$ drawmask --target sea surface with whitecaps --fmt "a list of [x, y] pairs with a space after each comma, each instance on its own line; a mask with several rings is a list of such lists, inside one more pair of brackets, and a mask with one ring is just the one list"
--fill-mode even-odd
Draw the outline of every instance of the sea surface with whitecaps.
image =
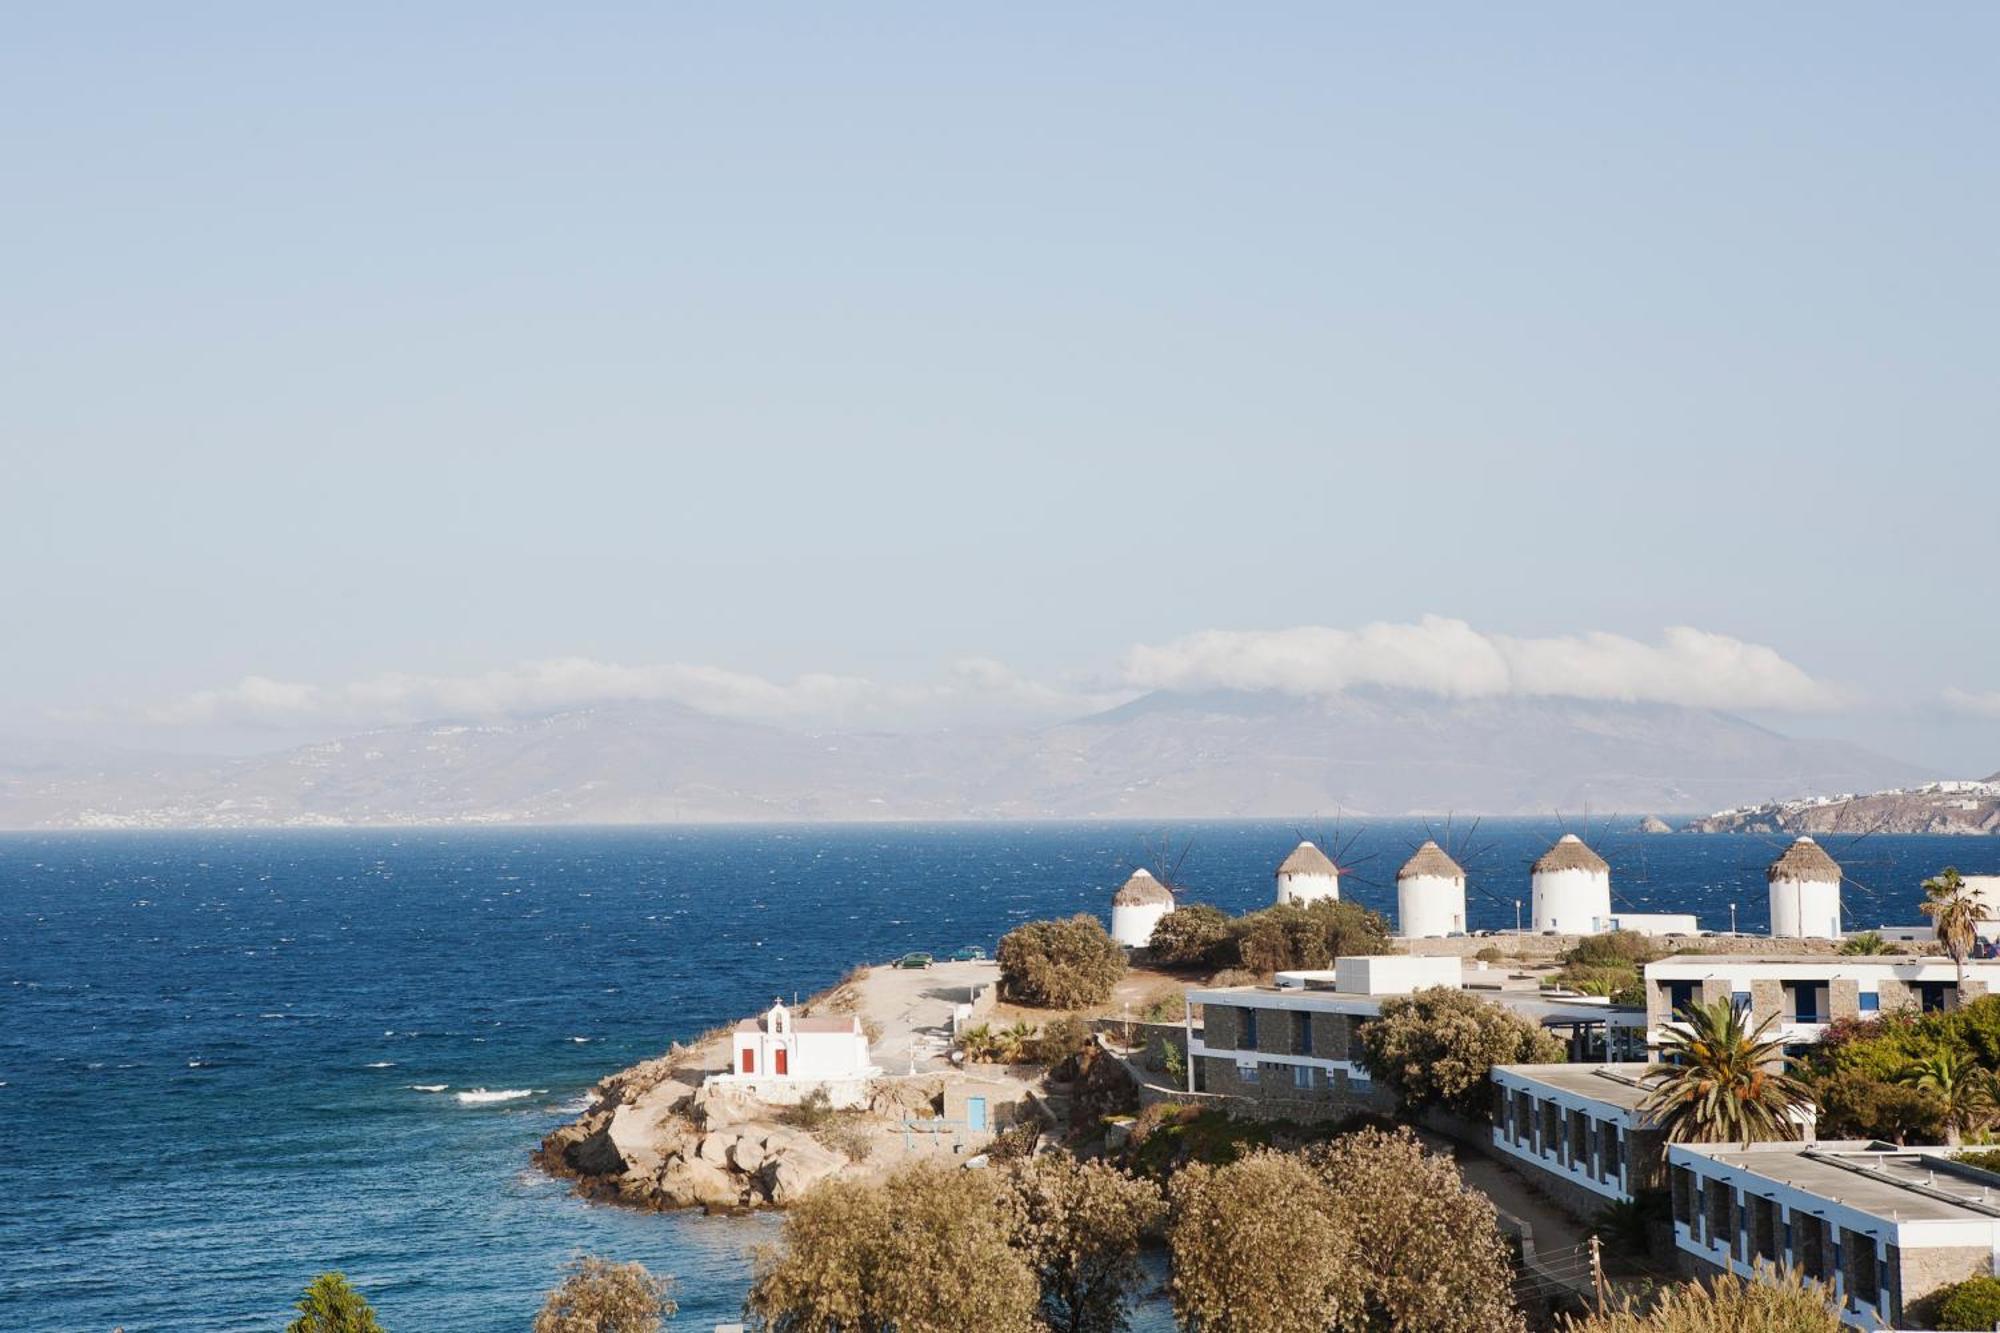
[[[1303, 832], [1344, 852], [1347, 897], [1392, 912], [1395, 869], [1428, 830], [1421, 822], [1094, 824], [541, 830], [0, 834], [0, 1326], [12, 1330], [272, 1330], [314, 1273], [339, 1267], [371, 1298], [391, 1333], [523, 1329], [570, 1255], [595, 1251], [678, 1276], [682, 1329], [737, 1317], [749, 1274], [748, 1247], [774, 1236], [772, 1220], [640, 1214], [585, 1203], [529, 1168], [528, 1153], [600, 1077], [770, 1001], [827, 987], [855, 962], [994, 941], [1022, 919], [1107, 907], [1110, 893], [1136, 863], [1156, 864], [1162, 833], [1187, 852], [1178, 877], [1199, 898], [1236, 911], [1269, 902], [1272, 870]], [[1621, 908], [1699, 913], [1704, 928], [1765, 927], [1763, 869], [1779, 848], [1759, 836], [1614, 834], [1593, 839], [1611, 860]], [[1880, 837], [1826, 841], [1849, 868], [1848, 916], [1859, 924], [1914, 921], [1918, 880], [1952, 861], [1969, 871], [2000, 869], [2000, 839]], [[1472, 875], [1471, 926], [1510, 929], [1531, 861], [1562, 828], [1553, 822], [1458, 820], [1453, 829]], [[1167, 1327], [1156, 1300], [1138, 1326]]]

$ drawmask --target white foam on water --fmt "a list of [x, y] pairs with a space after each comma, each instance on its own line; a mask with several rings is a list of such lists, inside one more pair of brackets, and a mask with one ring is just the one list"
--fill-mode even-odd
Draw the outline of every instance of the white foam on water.
[[396, 1062], [390, 1061], [379, 1061], [369, 1063], [363, 1067], [374, 1069], [380, 1069], [393, 1067]]
[[454, 1094], [461, 1104], [482, 1104], [504, 1102], [526, 1098], [534, 1094], [534, 1089], [515, 1089], [489, 1090], [482, 1087]]
[[427, 1093], [439, 1093], [447, 1090], [450, 1085], [445, 1083], [437, 1084], [410, 1085], [411, 1090]]
[[572, 1036], [567, 1039], [573, 1043], [582, 1044], [590, 1042], [592, 1038], [585, 1036]]

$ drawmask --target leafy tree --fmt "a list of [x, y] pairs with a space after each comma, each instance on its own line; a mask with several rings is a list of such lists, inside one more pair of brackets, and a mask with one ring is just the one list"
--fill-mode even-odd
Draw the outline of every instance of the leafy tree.
[[1466, 991], [1437, 986], [1383, 1001], [1379, 1017], [1360, 1027], [1361, 1063], [1396, 1092], [1409, 1112], [1442, 1106], [1475, 1121], [1490, 1118], [1489, 1072], [1497, 1064], [1561, 1062], [1565, 1053], [1561, 1043], [1532, 1022]]
[[674, 1279], [656, 1277], [638, 1262], [617, 1263], [595, 1256], [583, 1256], [573, 1262], [561, 1283], [550, 1291], [533, 1324], [533, 1333], [656, 1333], [678, 1308], [672, 1296]]
[[1364, 1297], [1353, 1235], [1336, 1220], [1336, 1199], [1323, 1177], [1297, 1157], [1266, 1150], [1221, 1167], [1193, 1163], [1176, 1174], [1171, 1182], [1169, 1238], [1173, 1272], [1171, 1292], [1181, 1323], [1191, 1333], [1319, 1333], [1355, 1327]]
[[1629, 1306], [1593, 1317], [1566, 1319], [1561, 1326], [1563, 1333], [1843, 1333], [1836, 1297], [1828, 1287], [1805, 1280], [1796, 1274], [1766, 1272], [1749, 1281], [1731, 1273], [1721, 1273], [1705, 1282], [1685, 1282], [1666, 1288], [1644, 1314]]
[[999, 1174], [922, 1163], [879, 1182], [833, 1179], [816, 1188], [788, 1210], [777, 1246], [757, 1250], [746, 1310], [757, 1328], [775, 1333], [960, 1333], [972, 1329], [1027, 1333], [1032, 1328], [1040, 1287], [1029, 1261], [1013, 1247], [1012, 1206], [1007, 1183]]
[[1669, 1142], [1709, 1142], [1789, 1139], [1795, 1135], [1794, 1113], [1812, 1106], [1812, 1095], [1804, 1084], [1782, 1071], [1782, 1041], [1764, 1036], [1774, 1020], [1768, 1019], [1754, 1032], [1745, 1031], [1740, 1012], [1727, 1000], [1692, 1006], [1684, 1013], [1684, 1026], [1669, 1027], [1662, 1049], [1664, 1063], [1650, 1066], [1642, 1077], [1654, 1087], [1644, 1106], [1655, 1115]]
[[1639, 969], [1663, 956], [1650, 937], [1634, 931], [1619, 930], [1584, 937], [1563, 955], [1563, 961], [1570, 965], [1593, 966], [1614, 966], [1632, 970]]
[[1914, 1087], [1880, 1081], [1866, 1072], [1847, 1070], [1820, 1077], [1812, 1087], [1818, 1106], [1817, 1134], [1828, 1139], [1876, 1139], [1900, 1144], [1936, 1142], [1944, 1133], [1945, 1108], [1933, 1095]]
[[1946, 1289], [1938, 1295], [1936, 1327], [1942, 1330], [1990, 1330], [2000, 1323], [2000, 1280], [1989, 1275], [1965, 1280]]
[[1880, 955], [1888, 953], [1890, 949], [1889, 945], [1877, 931], [1863, 931], [1850, 936], [1843, 941], [1838, 951], [1842, 955], [1857, 956]]
[[1281, 904], [1237, 918], [1230, 926], [1236, 961], [1254, 972], [1327, 968], [1339, 956], [1387, 952], [1389, 945], [1388, 923], [1377, 913], [1347, 900], [1323, 899], [1305, 905]]
[[1947, 867], [1940, 875], [1923, 881], [1922, 887], [1927, 899], [1919, 908], [1932, 919], [1937, 940], [1954, 962], [1958, 989], [1963, 992], [1965, 962], [1977, 941], [1977, 926], [1981, 918], [1978, 898], [1968, 889], [1956, 867]]
[[300, 1315], [286, 1326], [286, 1333], [384, 1333], [371, 1306], [348, 1282], [342, 1272], [330, 1271], [317, 1276], [304, 1290], [294, 1307]]
[[1964, 1132], [1981, 1127], [1990, 1121], [1994, 1110], [1993, 1078], [1969, 1056], [1947, 1049], [1912, 1062], [1898, 1077], [1897, 1082], [1931, 1095], [1942, 1107], [1946, 1144], [1957, 1147]]
[[1516, 1274], [1490, 1198], [1468, 1187], [1450, 1157], [1426, 1151], [1408, 1128], [1364, 1129], [1304, 1151], [1304, 1159], [1326, 1182], [1339, 1220], [1354, 1239], [1365, 1328], [1376, 1333], [1517, 1333], [1525, 1327], [1511, 1291]]
[[1219, 966], [1235, 960], [1224, 955], [1231, 940], [1230, 919], [1225, 912], [1209, 904], [1191, 903], [1166, 913], [1155, 926], [1149, 945], [1152, 957], [1158, 963], [1174, 967]]
[[1164, 1209], [1159, 1187], [1100, 1162], [1084, 1163], [1062, 1152], [1018, 1162], [1007, 1177], [1013, 1193], [1015, 1249], [1026, 1256], [1040, 1283], [1040, 1325], [1054, 1333], [1121, 1333], [1129, 1324], [1127, 1300], [1144, 1276], [1137, 1260], [1141, 1241]]
[[996, 952], [1003, 995], [1020, 1003], [1043, 1008], [1078, 1009], [1095, 1006], [1109, 997], [1126, 970], [1125, 953], [1094, 915], [1081, 913], [1064, 920], [1029, 922], [1009, 932], [1000, 941]]

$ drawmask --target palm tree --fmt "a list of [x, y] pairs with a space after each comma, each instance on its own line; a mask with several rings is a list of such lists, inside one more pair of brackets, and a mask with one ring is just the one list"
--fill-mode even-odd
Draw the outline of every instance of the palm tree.
[[1956, 867], [1948, 867], [1939, 875], [1924, 881], [1922, 887], [1927, 897], [1920, 910], [1932, 918], [1936, 938], [1955, 963], [1959, 994], [1963, 994], [1965, 962], [1976, 942], [1981, 906], [1976, 896], [1969, 891]]
[[1881, 955], [1890, 952], [1890, 946], [1877, 931], [1864, 931], [1850, 936], [1843, 942], [1838, 951], [1841, 955]]
[[1641, 1077], [1655, 1085], [1643, 1108], [1654, 1115], [1669, 1142], [1717, 1142], [1791, 1139], [1796, 1134], [1796, 1114], [1813, 1106], [1807, 1087], [1783, 1071], [1782, 1041], [1765, 1037], [1776, 1015], [1751, 1032], [1746, 1030], [1740, 1013], [1727, 999], [1689, 1006], [1684, 1012], [1684, 1025], [1669, 1027], [1663, 1046], [1663, 1063], [1650, 1066]]
[[1992, 1076], [1967, 1054], [1948, 1048], [1911, 1062], [1897, 1077], [1897, 1082], [1935, 1096], [1944, 1107], [1947, 1145], [1960, 1145], [1962, 1132], [1978, 1128], [1989, 1120], [1994, 1108]]

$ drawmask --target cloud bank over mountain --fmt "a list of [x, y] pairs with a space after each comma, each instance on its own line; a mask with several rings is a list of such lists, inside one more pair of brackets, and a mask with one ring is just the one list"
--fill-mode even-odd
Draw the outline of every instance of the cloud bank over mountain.
[[577, 656], [533, 661], [468, 676], [389, 672], [346, 683], [320, 684], [257, 675], [136, 710], [146, 724], [366, 728], [442, 718], [491, 719], [617, 703], [671, 702], [717, 718], [808, 728], [928, 729], [949, 726], [1054, 722], [1103, 710], [1148, 692], [1226, 690], [1324, 700], [1358, 688], [1386, 688], [1455, 701], [1511, 698], [1666, 704], [1728, 710], [1815, 712], [1838, 710], [1852, 701], [1852, 692], [1811, 674], [1770, 647], [1691, 627], [1670, 627], [1655, 644], [1601, 631], [1535, 639], [1481, 631], [1463, 620], [1430, 615], [1410, 623], [1373, 623], [1353, 630], [1313, 625], [1266, 631], [1211, 630], [1130, 649], [1117, 669], [1068, 680], [1037, 680], [990, 658], [961, 659], [932, 680], [908, 683], [829, 673], [807, 673], [783, 680], [720, 666], [684, 663], [626, 664]]

